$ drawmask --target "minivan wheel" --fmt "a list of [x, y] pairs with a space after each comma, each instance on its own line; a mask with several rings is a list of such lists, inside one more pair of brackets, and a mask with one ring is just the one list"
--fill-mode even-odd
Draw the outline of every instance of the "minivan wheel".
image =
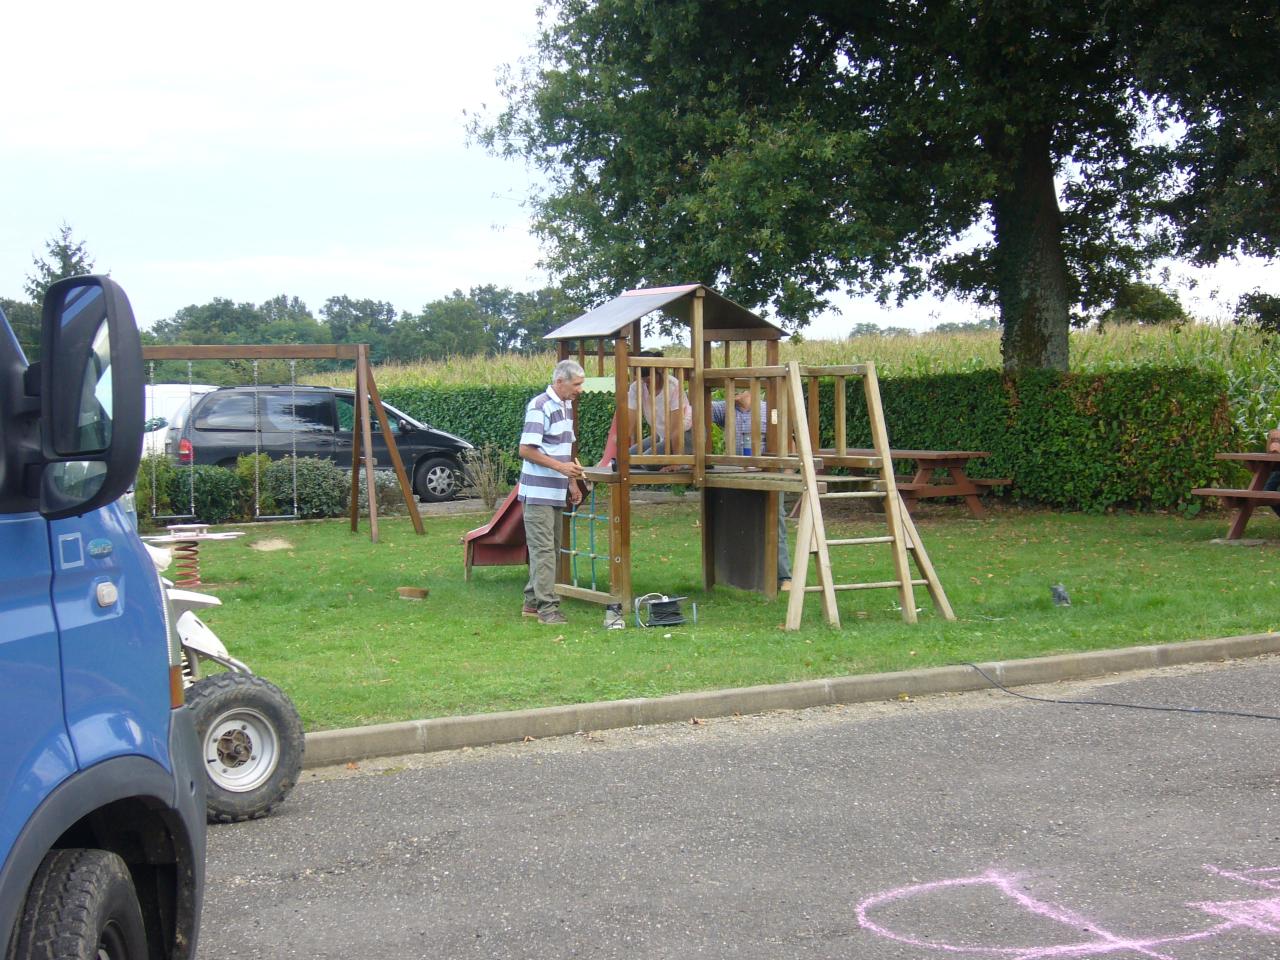
[[441, 502], [451, 499], [459, 489], [459, 485], [456, 465], [449, 458], [437, 457], [424, 460], [416, 469], [414, 477], [414, 492], [424, 502]]
[[53, 850], [45, 858], [32, 881], [24, 909], [11, 945], [13, 957], [90, 958], [97, 960], [146, 960], [149, 955], [145, 928], [138, 897], [128, 867], [118, 854], [104, 850], [71, 848]]

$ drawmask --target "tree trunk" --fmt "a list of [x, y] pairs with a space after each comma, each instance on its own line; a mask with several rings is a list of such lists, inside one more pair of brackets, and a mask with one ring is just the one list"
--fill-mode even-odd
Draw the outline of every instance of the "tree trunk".
[[998, 299], [1003, 327], [1002, 352], [1005, 371], [1042, 368], [1067, 370], [1070, 297], [1066, 264], [1061, 245], [1061, 216], [1056, 194], [1048, 129], [1029, 132], [1004, 143], [1010, 178], [993, 202], [996, 240], [995, 261]]

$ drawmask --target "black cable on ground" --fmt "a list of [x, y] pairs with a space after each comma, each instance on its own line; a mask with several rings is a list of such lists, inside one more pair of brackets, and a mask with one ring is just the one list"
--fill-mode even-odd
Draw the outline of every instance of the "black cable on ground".
[[1098, 700], [1085, 700], [1061, 699], [1038, 697], [1017, 692], [1003, 685], [976, 664], [971, 662], [965, 662], [959, 665], [971, 667], [994, 687], [1012, 696], [1022, 699], [1036, 702], [1065, 705], [1078, 705], [1105, 706], [1130, 709], [1224, 716], [1280, 721], [1280, 716], [1240, 711], [1221, 710], [1205, 708], [1150, 705]]

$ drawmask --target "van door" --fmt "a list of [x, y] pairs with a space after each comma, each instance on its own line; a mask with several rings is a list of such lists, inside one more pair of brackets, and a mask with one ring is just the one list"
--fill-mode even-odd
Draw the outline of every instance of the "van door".
[[[336, 393], [335, 398], [338, 423], [335, 457], [340, 466], [348, 468], [352, 465], [352, 448], [356, 415], [355, 396]], [[391, 469], [392, 464], [380, 423], [371, 408], [370, 413], [372, 448], [375, 464], [378, 468]], [[401, 435], [399, 431], [398, 418], [390, 409], [386, 408], [389, 421], [399, 448]], [[404, 450], [400, 451], [406, 470], [412, 470], [413, 460]]]
[[281, 390], [263, 393], [261, 411], [264, 449], [275, 459], [292, 455], [332, 459], [335, 453], [335, 422], [332, 394], [326, 390]]
[[169, 729], [168, 635], [157, 574], [118, 502], [80, 516], [49, 522], [46, 555], [52, 553], [53, 578], [52, 599], [61, 643], [65, 720], [79, 765], [84, 767], [116, 755], [146, 755], [167, 767], [168, 744], [161, 741]]
[[75, 761], [64, 720], [61, 671], [57, 631], [50, 601], [51, 569], [46, 520], [35, 514], [0, 515], [0, 691], [0, 735], [5, 747], [0, 752], [0, 861], [39, 803], [57, 784], [75, 771]]

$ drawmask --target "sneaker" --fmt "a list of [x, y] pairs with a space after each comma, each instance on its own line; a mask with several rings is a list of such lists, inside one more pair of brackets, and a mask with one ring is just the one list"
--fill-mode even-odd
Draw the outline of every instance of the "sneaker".
[[563, 615], [558, 608], [554, 608], [537, 613], [538, 623], [545, 625], [560, 625], [567, 624], [567, 618]]
[[538, 617], [538, 612], [537, 607], [526, 603], [522, 605], [521, 615], [525, 617]]
[[779, 581], [778, 586], [779, 591], [786, 592], [790, 592], [792, 582], [790, 578], [785, 578]]

